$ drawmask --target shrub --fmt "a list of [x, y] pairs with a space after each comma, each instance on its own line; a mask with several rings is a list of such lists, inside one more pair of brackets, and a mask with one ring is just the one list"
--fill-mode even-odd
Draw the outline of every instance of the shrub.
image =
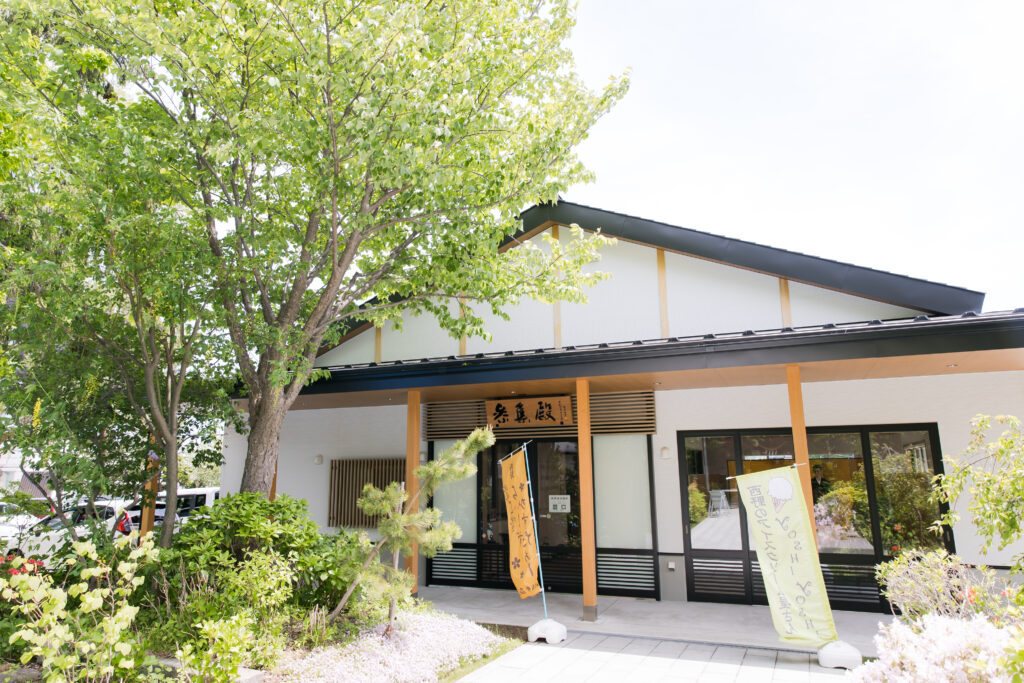
[[310, 519], [305, 501], [282, 495], [272, 501], [257, 493], [240, 493], [219, 499], [202, 513], [191, 516], [189, 521], [176, 535], [172, 546], [176, 556], [205, 568], [227, 568], [245, 559], [249, 552], [255, 550], [272, 550], [292, 562], [316, 546], [321, 536], [316, 524]]
[[14, 572], [8, 577], [0, 577], [0, 592], [25, 618], [24, 625], [9, 638], [13, 642], [23, 642], [22, 664], [39, 657], [47, 681], [99, 681], [124, 680], [143, 665], [144, 658], [131, 627], [139, 608], [129, 602], [144, 579], [137, 575], [141, 567], [156, 560], [159, 552], [149, 534], [134, 550], [128, 547], [133, 536], [119, 539], [114, 545], [118, 553], [109, 560], [101, 559], [92, 542], [76, 542], [74, 563], [80, 566], [79, 580], [65, 587], [54, 583], [53, 577], [37, 572], [37, 565], [16, 558], [11, 562]]
[[306, 502], [282, 495], [271, 501], [259, 494], [243, 493], [222, 498], [201, 515], [194, 515], [175, 537], [168, 559], [174, 574], [183, 566], [194, 572], [198, 570], [215, 573], [225, 570], [232, 570], [254, 550], [268, 550], [276, 553], [292, 566], [295, 572], [294, 595], [298, 604], [308, 607], [336, 603], [355, 579], [370, 550], [369, 542], [363, 533], [341, 531], [335, 535], [323, 535], [309, 516]]
[[695, 483], [690, 483], [688, 487], [688, 501], [690, 524], [694, 525], [702, 521], [707, 517], [708, 511], [708, 506], [706, 494], [699, 489]]
[[[11, 601], [3, 600], [0, 604], [0, 660], [17, 660], [24, 648], [24, 644], [20, 642], [11, 642], [11, 636], [22, 628], [26, 622], [26, 617]], [[42, 572], [45, 568], [43, 562], [35, 559], [24, 559], [18, 555], [0, 556], [0, 577], [6, 577], [33, 572]]]
[[226, 574], [223, 580], [224, 589], [221, 594], [226, 613], [240, 605], [246, 606], [238, 613], [251, 616], [251, 630], [259, 644], [259, 648], [253, 648], [248, 662], [256, 668], [266, 668], [272, 665], [285, 645], [283, 628], [286, 615], [283, 610], [284, 603], [291, 597], [294, 573], [282, 557], [273, 551], [250, 551], [246, 561], [240, 564], [237, 572]]
[[251, 630], [252, 620], [247, 614], [238, 614], [229, 618], [205, 621], [198, 625], [200, 636], [195, 644], [189, 643], [177, 651], [176, 655], [182, 664], [180, 672], [189, 683], [233, 683], [238, 677], [238, 672], [249, 654], [253, 637]]
[[892, 605], [910, 619], [916, 619], [928, 614], [960, 618], [982, 615], [990, 619], [998, 626], [1020, 620], [1021, 612], [1018, 602], [1021, 598], [1020, 589], [995, 575], [993, 571], [985, 567], [973, 568], [964, 563], [959, 557], [942, 551], [928, 551], [906, 550], [898, 557], [877, 567], [876, 574], [883, 587], [883, 593]]
[[[1019, 418], [1004, 415], [996, 416], [979, 415], [971, 421], [972, 439], [964, 453], [954, 458], [948, 458], [947, 474], [937, 477], [937, 497], [950, 505], [950, 509], [943, 519], [943, 523], [953, 525], [960, 519], [954, 507], [965, 492], [970, 494], [967, 508], [982, 540], [982, 552], [987, 552], [994, 542], [999, 549], [1004, 549], [1024, 536], [1024, 429]], [[988, 436], [994, 421], [1005, 428], [997, 440], [990, 441]], [[1024, 554], [1016, 554], [1012, 571], [1017, 572], [1024, 570]]]
[[306, 608], [335, 605], [359, 574], [361, 566], [370, 552], [371, 545], [365, 533], [340, 530], [336, 535], [320, 535], [314, 545], [298, 556], [295, 563], [296, 581], [294, 596], [296, 604]]
[[[160, 566], [151, 576], [156, 589], [150, 601], [150, 610], [142, 618], [148, 646], [162, 652], [174, 652], [180, 644], [202, 639], [201, 625], [244, 613], [251, 618], [251, 631], [263, 643], [248, 663], [261, 669], [271, 664], [284, 645], [285, 624], [297, 611], [334, 604], [353, 585], [370, 550], [365, 534], [344, 532], [334, 535], [322, 535], [309, 517], [305, 502], [280, 495], [274, 502], [254, 493], [224, 497], [201, 515], [194, 515], [176, 536], [171, 549], [165, 553]], [[350, 614], [380, 613], [382, 605], [368, 606], [365, 588], [359, 590], [349, 608]]]
[[877, 660], [865, 664], [850, 672], [846, 679], [859, 683], [899, 683], [910, 681], [984, 683], [1009, 681], [1006, 665], [1006, 649], [1010, 642], [1010, 630], [998, 628], [981, 615], [969, 620], [928, 614], [913, 626], [899, 619], [881, 628], [875, 640], [879, 656]]

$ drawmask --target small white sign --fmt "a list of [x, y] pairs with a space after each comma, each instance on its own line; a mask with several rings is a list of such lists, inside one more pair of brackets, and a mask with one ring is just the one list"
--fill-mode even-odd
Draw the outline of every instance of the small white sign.
[[549, 495], [549, 513], [570, 513], [570, 495]]

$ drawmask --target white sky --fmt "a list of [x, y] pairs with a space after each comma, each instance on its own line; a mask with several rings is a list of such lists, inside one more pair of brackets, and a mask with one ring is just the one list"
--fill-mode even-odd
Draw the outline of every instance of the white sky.
[[579, 153], [598, 178], [594, 184], [569, 189], [565, 200], [986, 292], [985, 311], [1024, 307], [1024, 277], [1019, 266], [1024, 248], [1024, 2], [947, 2], [788, 0], [757, 2], [733, 0], [581, 0], [572, 45], [580, 71], [593, 88], [629, 66], [633, 85], [623, 101], [595, 127]]

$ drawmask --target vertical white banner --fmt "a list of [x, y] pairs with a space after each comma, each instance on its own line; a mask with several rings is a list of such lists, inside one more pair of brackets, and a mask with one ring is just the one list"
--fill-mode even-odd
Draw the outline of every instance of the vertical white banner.
[[785, 467], [737, 476], [735, 480], [745, 507], [752, 540], [760, 567], [774, 624], [780, 638], [784, 642], [819, 648], [825, 644], [838, 639], [825, 586], [805, 500], [795, 467]]

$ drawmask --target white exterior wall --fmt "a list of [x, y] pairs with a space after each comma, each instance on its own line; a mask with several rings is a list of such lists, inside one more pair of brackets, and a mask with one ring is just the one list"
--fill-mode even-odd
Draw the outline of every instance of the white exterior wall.
[[[778, 328], [784, 325], [778, 277], [689, 256], [665, 252], [665, 268], [669, 337]], [[611, 277], [588, 290], [587, 304], [560, 303], [562, 346], [658, 338], [662, 336], [656, 248], [622, 241], [601, 250], [601, 260], [586, 266], [584, 270], [611, 273]], [[554, 347], [556, 322], [553, 305], [526, 299], [508, 309], [510, 320], [503, 320], [478, 303], [473, 306], [485, 321], [491, 340], [469, 338], [465, 349], [468, 354]], [[789, 286], [793, 326], [913, 317], [919, 311], [791, 281]], [[382, 361], [443, 357], [459, 354], [459, 341], [440, 329], [432, 316], [405, 314], [401, 333], [388, 324], [382, 332]], [[318, 367], [373, 362], [375, 330], [369, 329], [317, 358]], [[540, 248], [547, 249], [540, 234], [530, 241]], [[563, 242], [571, 239], [571, 232], [564, 228], [559, 234]]]
[[[394, 406], [290, 411], [282, 427], [276, 492], [307, 499], [311, 516], [324, 532], [328, 530], [327, 524], [330, 460], [342, 458], [406, 458], [406, 405]], [[246, 438], [229, 429], [224, 438], [225, 461], [221, 475], [222, 493], [233, 493], [239, 491], [246, 452]], [[315, 465], [315, 456], [323, 455], [323, 464]]]
[[369, 329], [326, 352], [317, 359], [316, 366], [321, 367], [362, 364], [374, 362], [375, 350], [375, 333], [374, 329]]
[[831, 322], [856, 322], [878, 319], [882, 320], [914, 317], [922, 311], [892, 305], [823, 288], [791, 281], [789, 288], [793, 326], [815, 325]]
[[[960, 454], [969, 442], [970, 419], [979, 413], [1024, 415], [1024, 371], [810, 383], [803, 384], [805, 417], [808, 427], [933, 422], [937, 423], [943, 458]], [[653, 441], [659, 548], [662, 553], [683, 552], [682, 524], [676, 432], [682, 430], [741, 429], [784, 427], [789, 426], [788, 395], [786, 385], [773, 385], [655, 392], [658, 429]], [[968, 561], [1000, 565], [1011, 564], [1014, 555], [1024, 550], [1024, 545], [984, 554], [967, 514], [953, 530], [957, 553]]]
[[782, 326], [782, 314], [779, 281], [776, 277], [679, 254], [666, 253], [666, 278], [670, 336], [686, 336], [702, 334], [778, 328]]
[[507, 309], [510, 318], [506, 321], [481, 307], [477, 308], [477, 313], [485, 322], [486, 329], [491, 335], [490, 341], [480, 337], [471, 337], [467, 339], [466, 350], [467, 354], [485, 353], [512, 350], [524, 350], [554, 347], [553, 305], [530, 299], [523, 299], [516, 305]]
[[[613, 275], [587, 291], [588, 303], [582, 304], [561, 303], [563, 346], [570, 346], [661, 337], [658, 292], [657, 258], [655, 249], [627, 242], [620, 241], [613, 245], [602, 248], [600, 261], [588, 265], [583, 269], [588, 272], [602, 271]], [[568, 240], [572, 233], [566, 230], [561, 236], [563, 240]]]

